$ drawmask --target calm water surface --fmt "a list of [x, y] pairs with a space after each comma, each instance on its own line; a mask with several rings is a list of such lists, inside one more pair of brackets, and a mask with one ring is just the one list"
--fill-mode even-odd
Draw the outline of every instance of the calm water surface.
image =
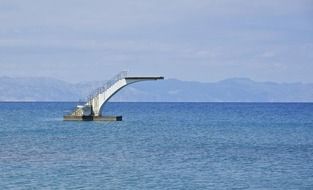
[[124, 122], [62, 122], [62, 117], [65, 112], [72, 109], [75, 103], [0, 103], [0, 189], [163, 189], [313, 189], [313, 104], [247, 103], [109, 103], [104, 111], [108, 114], [123, 115]]

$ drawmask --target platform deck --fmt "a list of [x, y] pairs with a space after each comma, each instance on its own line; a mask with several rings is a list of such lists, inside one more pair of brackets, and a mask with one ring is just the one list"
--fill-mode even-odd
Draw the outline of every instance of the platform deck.
[[77, 116], [69, 115], [65, 115], [64, 117], [64, 121], [122, 121], [122, 116]]

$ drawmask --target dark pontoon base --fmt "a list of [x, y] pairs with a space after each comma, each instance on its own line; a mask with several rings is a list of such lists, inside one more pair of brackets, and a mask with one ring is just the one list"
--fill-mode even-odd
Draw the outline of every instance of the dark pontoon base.
[[122, 121], [122, 116], [77, 116], [68, 115], [64, 116], [64, 121]]

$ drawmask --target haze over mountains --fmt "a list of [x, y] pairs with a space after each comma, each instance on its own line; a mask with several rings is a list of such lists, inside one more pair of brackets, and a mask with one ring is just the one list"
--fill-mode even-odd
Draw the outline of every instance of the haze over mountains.
[[[246, 78], [233, 78], [211, 83], [192, 82], [173, 79], [168, 79], [163, 81], [151, 82], [144, 82], [131, 85], [121, 91], [114, 96], [111, 101], [138, 101], [147, 102], [151, 101], [166, 102], [255, 102], [313, 102], [313, 84], [295, 83], [256, 82]], [[0, 77], [0, 101], [77, 101], [86, 97], [93, 90], [105, 83], [105, 81], [97, 81], [85, 82], [74, 84], [51, 78], [20, 78]]]

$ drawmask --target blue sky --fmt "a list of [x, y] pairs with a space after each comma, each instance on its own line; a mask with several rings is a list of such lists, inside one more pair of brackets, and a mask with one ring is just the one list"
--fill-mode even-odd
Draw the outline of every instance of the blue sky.
[[35, 77], [39, 76], [52, 77], [73, 82], [92, 80], [103, 80], [109, 78], [117, 72], [123, 70], [128, 70], [131, 74], [146, 75], [163, 75], [168, 78], [208, 82], [235, 77], [246, 77], [259, 81], [296, 82], [313, 82], [313, 0], [153, 0], [110, 0], [0, 0], [0, 76], [20, 77], [31, 76]]

